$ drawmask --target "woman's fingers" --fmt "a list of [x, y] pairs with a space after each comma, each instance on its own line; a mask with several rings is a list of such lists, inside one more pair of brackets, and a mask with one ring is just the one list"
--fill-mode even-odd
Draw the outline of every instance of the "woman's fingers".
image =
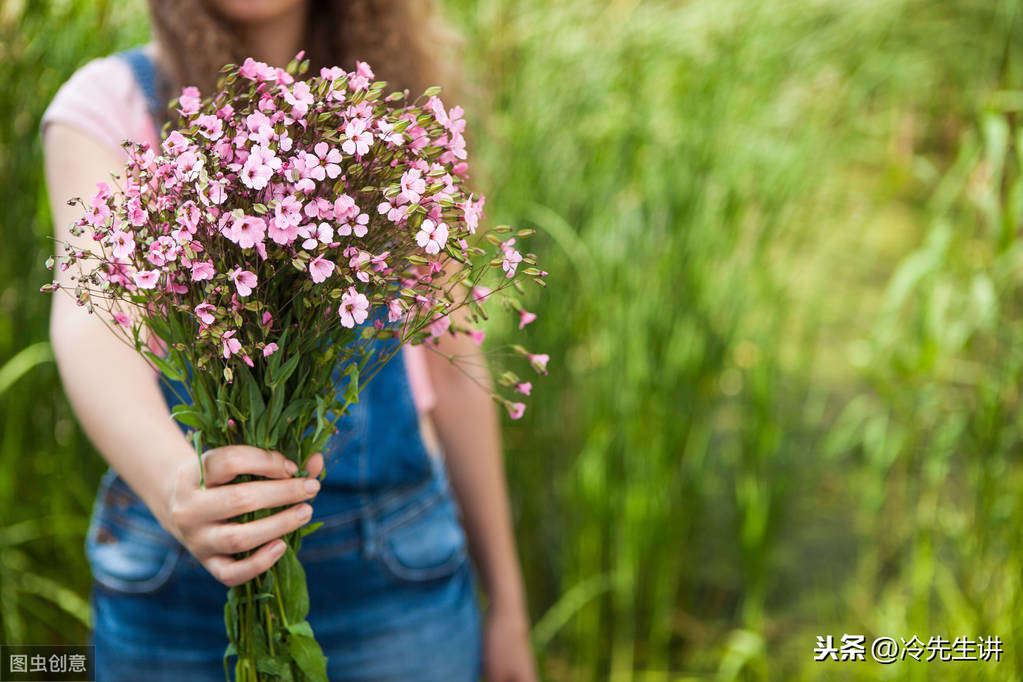
[[303, 477], [283, 480], [262, 480], [223, 485], [207, 489], [202, 497], [203, 509], [202, 517], [210, 520], [224, 520], [249, 512], [297, 503], [312, 498], [320, 490], [320, 482], [315, 478]]
[[206, 543], [210, 554], [233, 554], [249, 550], [294, 531], [306, 524], [312, 516], [312, 507], [307, 503], [301, 503], [263, 518], [244, 523], [225, 522], [210, 526]]
[[270, 569], [283, 554], [286, 546], [284, 541], [279, 538], [265, 544], [248, 557], [238, 560], [226, 555], [215, 555], [206, 560], [204, 564], [208, 571], [218, 580], [229, 587], [241, 584]]
[[207, 488], [225, 484], [242, 474], [252, 474], [272, 478], [288, 478], [298, 470], [297, 465], [278, 452], [244, 445], [233, 445], [212, 449], [203, 453], [202, 462], [206, 474], [205, 481]]
[[315, 478], [319, 476], [324, 466], [324, 459], [322, 453], [315, 453], [308, 458], [305, 468], [309, 473], [309, 478]]

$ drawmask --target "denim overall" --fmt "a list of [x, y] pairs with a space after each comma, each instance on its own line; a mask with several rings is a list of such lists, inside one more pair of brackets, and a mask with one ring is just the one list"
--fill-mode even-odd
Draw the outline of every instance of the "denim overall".
[[[363, 389], [359, 400], [341, 420], [325, 454], [327, 472], [320, 492], [313, 501], [313, 520], [325, 525], [304, 539], [299, 555], [306, 570], [311, 602], [310, 621], [327, 658], [330, 680], [376, 680], [465, 681], [478, 679], [481, 666], [480, 616], [475, 599], [476, 578], [466, 552], [466, 539], [442, 464], [428, 454], [423, 442], [401, 351]], [[98, 682], [223, 681], [222, 655], [227, 642], [223, 621], [226, 587], [214, 579], [177, 540], [163, 529], [139, 497], [111, 468], [102, 477], [85, 544], [94, 579], [91, 596]], [[116, 55], [126, 60], [149, 102], [155, 122], [161, 120], [153, 64], [139, 48]], [[162, 386], [169, 406], [177, 402], [171, 390]]]

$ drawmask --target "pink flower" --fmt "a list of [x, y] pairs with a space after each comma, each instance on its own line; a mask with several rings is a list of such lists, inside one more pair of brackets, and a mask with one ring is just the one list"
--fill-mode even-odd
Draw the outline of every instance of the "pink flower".
[[193, 181], [197, 179], [204, 164], [203, 158], [194, 151], [188, 149], [178, 157], [175, 163], [175, 172], [179, 180], [188, 181]]
[[486, 216], [482, 211], [485, 201], [485, 197], [481, 196], [478, 202], [474, 204], [471, 195], [464, 202], [458, 205], [462, 208], [467, 226], [471, 234], [474, 234], [478, 226], [479, 219]]
[[404, 312], [402, 307], [401, 298], [393, 298], [388, 303], [388, 322], [394, 322], [400, 319]]
[[119, 324], [126, 327], [131, 326], [130, 320], [127, 316], [122, 313], [115, 313], [113, 316], [114, 320]]
[[520, 382], [515, 384], [515, 389], [522, 394], [527, 395], [527, 396], [531, 394], [531, 389], [532, 387], [531, 382]]
[[108, 183], [101, 181], [96, 183], [97, 190], [90, 199], [91, 201], [91, 205], [95, 207], [99, 204], [105, 202], [105, 200], [111, 196], [111, 190]]
[[429, 326], [429, 330], [432, 337], [436, 338], [442, 336], [450, 328], [451, 322], [451, 318], [447, 314], [434, 319]]
[[365, 121], [359, 118], [355, 118], [347, 123], [344, 133], [348, 139], [342, 144], [343, 151], [348, 154], [353, 154], [357, 156], [362, 156], [368, 153], [370, 144], [373, 142], [373, 136], [371, 132], [367, 130]]
[[291, 243], [297, 234], [297, 227], [302, 221], [302, 202], [294, 196], [287, 196], [275, 206], [275, 216], [272, 220], [269, 232], [271, 239], [281, 245]]
[[212, 261], [195, 262], [191, 267], [191, 277], [192, 281], [201, 281], [214, 279], [215, 271]]
[[191, 234], [195, 234], [201, 216], [201, 212], [197, 205], [189, 199], [176, 210], [176, 222], [187, 230]]
[[355, 217], [360, 213], [360, 209], [353, 198], [345, 193], [343, 193], [338, 196], [333, 205], [334, 216], [337, 220], [342, 221], [350, 220]]
[[441, 100], [435, 96], [431, 96], [423, 107], [434, 114], [435, 120], [446, 128], [449, 122], [447, 113]]
[[349, 80], [349, 87], [354, 93], [368, 88], [369, 82], [374, 78], [373, 73], [368, 64], [357, 61], [357, 70], [351, 74]]
[[222, 342], [222, 350], [224, 359], [228, 358], [233, 354], [237, 354], [242, 348], [241, 343], [233, 337], [236, 332], [237, 331], [233, 330], [223, 334], [221, 338]]
[[400, 132], [394, 131], [395, 125], [379, 118], [376, 123], [379, 130], [378, 138], [387, 143], [397, 146], [401, 146], [404, 142], [404, 138]]
[[284, 245], [291, 244], [300, 233], [300, 227], [289, 222], [280, 223], [275, 220], [270, 223], [267, 233], [274, 242], [280, 245]]
[[479, 304], [485, 303], [488, 299], [493, 290], [488, 287], [480, 285], [473, 288], [471, 293], [475, 302]]
[[212, 325], [215, 321], [215, 316], [212, 314], [217, 310], [214, 306], [208, 303], [204, 302], [195, 307], [195, 312], [204, 325]]
[[337, 178], [341, 172], [340, 164], [343, 160], [341, 153], [335, 148], [331, 147], [325, 142], [321, 141], [315, 145], [314, 150], [316, 157], [323, 162], [321, 174], [319, 180], [323, 179], [322, 173], [325, 172], [327, 177], [331, 179]]
[[549, 354], [528, 354], [529, 361], [535, 371], [545, 375], [547, 374], [547, 366], [549, 359]]
[[446, 243], [448, 235], [448, 229], [445, 223], [436, 223], [430, 219], [425, 219], [422, 224], [420, 230], [415, 237], [418, 245], [424, 248], [427, 254], [437, 254], [443, 249]]
[[208, 195], [209, 201], [216, 205], [220, 205], [226, 200], [227, 196], [224, 182], [211, 182], [208, 189]]
[[354, 224], [348, 223], [342, 223], [338, 229], [338, 233], [343, 236], [347, 236], [353, 234], [358, 238], [364, 237], [368, 231], [368, 224], [369, 216], [365, 213], [360, 213], [356, 218]]
[[159, 271], [153, 270], [133, 272], [132, 277], [136, 285], [142, 289], [154, 289], [159, 279]]
[[115, 258], [122, 259], [127, 259], [134, 253], [136, 246], [132, 233], [116, 230], [111, 233], [110, 237], [113, 246], [112, 253]]
[[470, 330], [469, 335], [474, 342], [477, 346], [481, 346], [484, 340], [485, 336], [485, 330]]
[[519, 311], [520, 316], [520, 320], [519, 329], [521, 329], [528, 324], [534, 321], [537, 316], [533, 313], [523, 310]]
[[514, 237], [501, 244], [504, 257], [502, 261], [502, 267], [506, 273], [506, 277], [510, 278], [514, 276], [516, 269], [518, 263], [522, 261], [522, 255], [511, 246], [515, 241]]
[[214, 115], [207, 114], [198, 117], [195, 123], [199, 126], [201, 134], [208, 139], [215, 142], [223, 136], [223, 121]]
[[95, 226], [102, 225], [106, 219], [110, 216], [111, 212], [110, 207], [105, 203], [98, 203], [94, 202], [92, 208], [88, 214], [87, 218], [89, 223]]
[[514, 420], [520, 419], [523, 415], [526, 408], [526, 404], [519, 402], [511, 403], [509, 402], [505, 404], [510, 417]]
[[356, 272], [356, 276], [360, 281], [368, 283], [370, 279], [370, 276], [366, 266], [371, 262], [371, 254], [355, 249], [355, 253], [350, 257], [349, 266], [352, 270]]
[[256, 145], [251, 151], [243, 166], [240, 175], [243, 184], [251, 189], [258, 190], [264, 189], [275, 172], [281, 168], [282, 163], [273, 150], [263, 145]]
[[308, 267], [312, 280], [316, 283], [321, 283], [331, 276], [335, 267], [334, 263], [320, 255], [310, 260]]
[[276, 343], [269, 343], [264, 347], [263, 352], [263, 357], [268, 357], [280, 349]]
[[238, 295], [242, 297], [246, 297], [250, 295], [253, 289], [257, 284], [257, 276], [250, 271], [239, 268], [232, 269], [229, 273], [229, 277], [234, 283], [237, 289]]
[[303, 81], [296, 82], [292, 89], [285, 88], [281, 88], [282, 94], [284, 98], [292, 107], [292, 115], [298, 118], [304, 117], [308, 111], [310, 105], [315, 101], [307, 82]]
[[189, 143], [186, 137], [176, 130], [171, 132], [163, 142], [161, 146], [165, 152], [173, 156], [180, 154], [185, 151]]
[[188, 86], [183, 89], [179, 99], [180, 112], [185, 115], [191, 115], [196, 113], [199, 109], [201, 97], [199, 89], [193, 86]]
[[400, 184], [401, 190], [400, 196], [410, 203], [417, 203], [421, 200], [421, 196], [426, 190], [426, 183], [424, 178], [422, 178], [422, 171], [416, 168], [413, 168], [403, 173]]
[[345, 75], [345, 71], [337, 66], [327, 68], [321, 68], [320, 73], [321, 78], [326, 80], [332, 82]]
[[342, 296], [338, 311], [341, 321], [342, 326], [348, 328], [352, 328], [358, 324], [362, 324], [368, 318], [369, 305], [369, 301], [362, 293], [358, 293], [354, 287], [350, 287]]
[[150, 244], [149, 252], [146, 255], [147, 260], [154, 265], [159, 267], [169, 262], [176, 260], [179, 250], [179, 245], [170, 237], [161, 235], [158, 239]]
[[327, 222], [322, 222], [317, 225], [310, 224], [304, 225], [298, 228], [297, 234], [305, 239], [302, 244], [303, 249], [310, 250], [315, 249], [318, 243], [329, 244], [334, 240], [334, 230]]
[[133, 226], [138, 227], [143, 226], [148, 218], [148, 213], [137, 197], [133, 197], [128, 203], [129, 213], [129, 220]]
[[257, 142], [260, 145], [267, 145], [275, 138], [275, 132], [270, 119], [261, 111], [257, 111], [250, 114], [245, 117], [245, 127], [249, 132], [247, 139]]
[[329, 201], [321, 197], [319, 198], [311, 199], [306, 204], [303, 210], [304, 214], [309, 218], [314, 220], [321, 219], [328, 219], [334, 217], [333, 209]]
[[244, 215], [233, 222], [229, 230], [225, 234], [226, 237], [237, 244], [240, 248], [245, 249], [254, 247], [258, 242], [262, 242], [265, 236], [266, 230], [266, 224], [262, 218]]
[[240, 75], [251, 80], [275, 80], [277, 71], [263, 62], [256, 61], [251, 58], [247, 58], [243, 64], [239, 71]]
[[374, 73], [368, 63], [361, 61], [356, 61], [356, 73], [370, 80], [374, 78]]

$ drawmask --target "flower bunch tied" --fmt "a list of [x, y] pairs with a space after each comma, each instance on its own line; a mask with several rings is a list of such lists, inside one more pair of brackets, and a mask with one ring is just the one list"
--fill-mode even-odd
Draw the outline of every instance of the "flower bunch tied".
[[[250, 59], [223, 68], [216, 92], [205, 97], [191, 86], [169, 104], [179, 116], [164, 128], [160, 149], [125, 140], [129, 163], [89, 198], [71, 200], [84, 209], [51, 265], [66, 274], [42, 290], [65, 290], [140, 354], [169, 385], [184, 393], [171, 413], [186, 428], [198, 454], [222, 445], [243, 444], [280, 451], [303, 469], [309, 456], [326, 448], [336, 424], [369, 381], [404, 344], [424, 344], [437, 352], [440, 337], [465, 333], [481, 345], [489, 306], [495, 302], [518, 317], [519, 329], [536, 318], [518, 303], [528, 279], [543, 287], [545, 274], [519, 246], [530, 230], [482, 226], [484, 198], [468, 192], [463, 111], [445, 107], [434, 87], [413, 100], [407, 92], [390, 92], [365, 62], [349, 73], [335, 66], [310, 77], [301, 53], [283, 70]], [[236, 680], [326, 680], [326, 660], [308, 622], [309, 598], [298, 551], [309, 526], [286, 536], [287, 550], [271, 570], [229, 590], [224, 617], [229, 641], [224, 661], [228, 679], [232, 658]], [[515, 419], [521, 416], [532, 384], [509, 369], [484, 389]], [[547, 356], [513, 345], [496, 351], [509, 358], [520, 358], [527, 373], [546, 373]], [[241, 523], [272, 514], [273, 508], [237, 517]]]

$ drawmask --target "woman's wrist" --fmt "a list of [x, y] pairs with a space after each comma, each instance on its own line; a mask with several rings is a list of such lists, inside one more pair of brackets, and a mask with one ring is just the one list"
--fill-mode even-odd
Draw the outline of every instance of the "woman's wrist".
[[528, 611], [525, 598], [525, 594], [521, 579], [517, 574], [506, 576], [489, 582], [487, 590], [489, 609], [495, 613], [500, 613], [503, 617], [522, 621], [523, 626], [528, 630], [529, 624]]
[[182, 440], [154, 459], [147, 470], [139, 473], [143, 477], [139, 484], [141, 488], [136, 491], [164, 529], [176, 535], [172, 521], [173, 517], [172, 508], [182, 466], [197, 456], [191, 448]]

